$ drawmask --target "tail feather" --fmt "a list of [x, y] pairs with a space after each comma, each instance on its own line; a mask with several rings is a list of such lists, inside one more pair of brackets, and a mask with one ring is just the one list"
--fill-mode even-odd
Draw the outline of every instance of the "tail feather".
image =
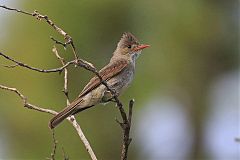
[[52, 129], [54, 128], [65, 119], [69, 116], [73, 114], [75, 111], [75, 107], [69, 107], [71, 106], [67, 107], [52, 118], [49, 123], [49, 127]]
[[79, 106], [79, 105], [82, 101], [82, 99], [78, 99], [74, 101], [69, 105], [69, 106], [65, 108], [51, 119], [49, 123], [49, 128], [53, 129], [60, 123], [65, 119], [70, 116], [82, 111], [86, 109], [90, 108], [95, 105], [89, 106]]

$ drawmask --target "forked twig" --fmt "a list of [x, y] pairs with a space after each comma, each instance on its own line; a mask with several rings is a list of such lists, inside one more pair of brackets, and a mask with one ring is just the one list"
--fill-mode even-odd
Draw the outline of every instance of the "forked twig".
[[[69, 101], [68, 90], [68, 72], [67, 68], [64, 68], [64, 84], [63, 91], [67, 99], [67, 105], [71, 104], [70, 103]], [[63, 67], [64, 65], [65, 67], [65, 62], [64, 58], [61, 57], [58, 52], [56, 47], [54, 46], [52, 50], [55, 55], [56, 55], [57, 59], [59, 59]]]
[[[97, 159], [90, 145], [90, 144], [84, 134], [80, 126], [77, 122], [74, 116], [70, 116], [72, 117], [69, 117], [69, 122], [72, 123], [72, 124], [76, 129], [79, 136], [81, 140], [85, 146], [89, 154], [93, 160], [97, 160]], [[67, 99], [67, 105], [69, 105], [70, 104], [68, 94], [68, 71], [66, 67], [64, 70], [64, 87], [63, 91]], [[60, 61], [63, 66], [65, 65], [65, 61], [64, 58], [61, 57], [58, 52], [56, 47], [54, 46], [52, 50], [53, 52]]]

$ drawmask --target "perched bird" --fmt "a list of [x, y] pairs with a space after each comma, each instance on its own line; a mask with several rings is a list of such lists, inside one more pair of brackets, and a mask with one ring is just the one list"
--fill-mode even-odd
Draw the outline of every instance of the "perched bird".
[[[130, 84], [133, 78], [135, 69], [135, 62], [137, 58], [140, 54], [143, 49], [148, 47], [150, 45], [140, 44], [133, 34], [129, 33], [124, 33], [121, 38], [117, 45], [117, 47], [113, 54], [113, 55], [109, 63], [98, 72], [104, 81], [105, 80], [110, 88], [114, 91], [118, 97], [122, 91]], [[105, 103], [111, 100], [113, 96], [109, 90], [101, 83], [99, 78], [95, 75], [84, 88], [77, 98], [69, 105], [51, 119], [48, 126], [52, 129], [54, 128], [66, 118], [77, 113], [94, 106], [100, 103]]]

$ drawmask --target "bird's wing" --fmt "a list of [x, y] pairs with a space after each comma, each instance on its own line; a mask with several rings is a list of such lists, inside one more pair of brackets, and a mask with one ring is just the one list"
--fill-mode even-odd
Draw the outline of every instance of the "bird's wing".
[[[118, 75], [128, 64], [128, 61], [126, 60], [119, 60], [119, 61], [112, 63], [110, 63], [99, 71], [99, 75], [101, 76], [103, 80], [107, 81], [108, 80], [114, 76]], [[84, 88], [78, 97], [81, 97], [87, 94], [94, 89], [100, 85], [101, 83], [100, 79], [96, 76], [94, 76]]]
[[[50, 128], [54, 128], [55, 127], [66, 118], [71, 115], [90, 107], [92, 106], [83, 106], [83, 108], [79, 110], [75, 110], [75, 109], [82, 100], [81, 96], [82, 97], [90, 92], [101, 84], [100, 79], [96, 76], [95, 75], [85, 87], [78, 97], [68, 106], [51, 119], [49, 124]], [[110, 63], [102, 69], [99, 72], [99, 73], [103, 80], [107, 81], [108, 80], [114, 76], [118, 75], [128, 64], [128, 61], [124, 60], [122, 60], [112, 63]]]

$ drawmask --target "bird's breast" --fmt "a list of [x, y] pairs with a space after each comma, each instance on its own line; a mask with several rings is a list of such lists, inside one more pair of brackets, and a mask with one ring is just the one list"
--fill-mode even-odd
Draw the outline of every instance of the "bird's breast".
[[134, 67], [130, 66], [127, 66], [123, 71], [108, 81], [109, 86], [119, 95], [124, 89], [128, 87], [131, 82], [132, 82], [134, 74]]

